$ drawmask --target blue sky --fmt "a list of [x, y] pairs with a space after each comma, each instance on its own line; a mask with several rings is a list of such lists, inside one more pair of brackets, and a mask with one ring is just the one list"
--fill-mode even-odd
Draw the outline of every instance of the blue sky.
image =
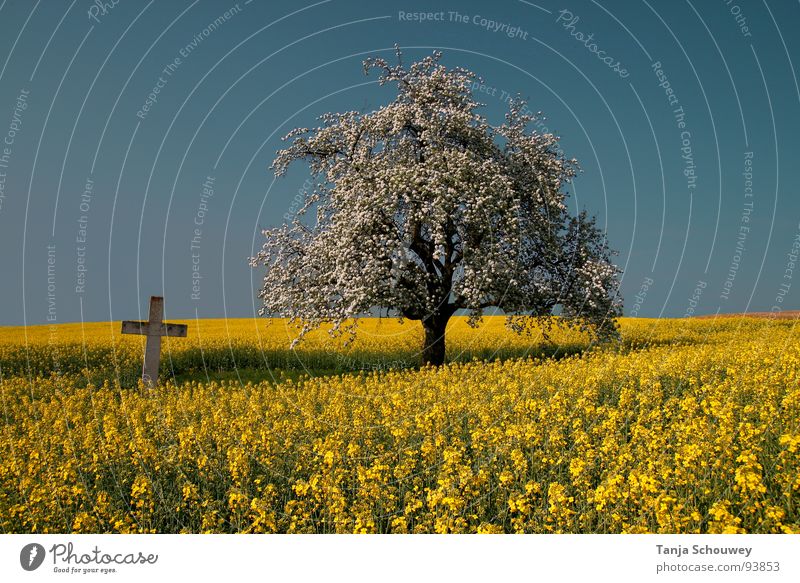
[[547, 116], [546, 127], [560, 135], [565, 153], [578, 159], [583, 171], [569, 190], [572, 209], [584, 208], [597, 215], [618, 255], [627, 315], [676, 318], [691, 313], [786, 310], [800, 307], [800, 268], [794, 265], [800, 245], [800, 201], [796, 168], [800, 146], [800, 92], [794, 67], [800, 60], [796, 29], [800, 21], [800, 4], [793, 2], [721, 1], [497, 2], [210, 1], [92, 3], [7, 0], [0, 2], [0, 243], [3, 247], [1, 324], [91, 321], [144, 317], [149, 295], [165, 295], [167, 318], [248, 317], [259, 307], [255, 294], [262, 276], [246, 262], [260, 245], [260, 228], [280, 224], [308, 175], [299, 166], [275, 182], [269, 168], [282, 136], [296, 126], [313, 126], [324, 111], [375, 109], [392, 97], [360, 64], [368, 56], [392, 57], [397, 42], [409, 61], [441, 49], [446, 65], [469, 67], [486, 81], [478, 92], [489, 120], [501, 121], [507, 95], [521, 94]]

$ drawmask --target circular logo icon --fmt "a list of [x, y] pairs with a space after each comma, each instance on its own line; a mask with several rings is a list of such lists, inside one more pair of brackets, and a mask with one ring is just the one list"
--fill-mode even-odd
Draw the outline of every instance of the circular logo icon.
[[27, 571], [33, 571], [40, 567], [45, 558], [45, 550], [43, 546], [37, 543], [30, 543], [23, 547], [20, 553], [20, 563], [23, 569]]

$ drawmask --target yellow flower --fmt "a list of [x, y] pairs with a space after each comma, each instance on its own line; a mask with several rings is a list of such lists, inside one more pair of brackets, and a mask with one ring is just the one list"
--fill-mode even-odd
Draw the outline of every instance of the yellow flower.
[[[141, 339], [121, 336], [109, 323], [58, 326], [54, 345], [49, 328], [0, 329], [4, 423], [0, 433], [0, 532], [473, 532], [710, 532], [797, 533], [800, 529], [796, 511], [800, 480], [800, 385], [800, 330], [790, 322], [757, 319], [621, 320], [622, 344], [594, 347], [580, 330], [555, 330], [558, 358], [526, 356], [552, 350], [539, 336], [510, 336], [501, 318], [489, 317], [475, 330], [456, 317], [447, 331], [452, 364], [439, 368], [413, 369], [422, 331], [416, 323], [366, 320], [363, 335], [348, 347], [320, 330], [292, 352], [285, 350], [294, 328], [284, 321], [191, 321], [189, 338], [165, 341], [171, 370], [157, 390], [136, 390], [141, 367]], [[234, 365], [250, 371], [270, 365], [260, 381], [239, 370], [242, 382], [221, 380]], [[311, 371], [337, 371], [333, 376], [300, 375], [298, 362]], [[51, 375], [56, 344], [61, 372]]]

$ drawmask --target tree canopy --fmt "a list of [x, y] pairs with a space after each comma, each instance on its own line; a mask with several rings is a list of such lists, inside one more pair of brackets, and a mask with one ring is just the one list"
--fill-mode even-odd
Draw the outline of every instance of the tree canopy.
[[471, 90], [477, 75], [467, 69], [444, 67], [439, 52], [404, 67], [398, 50], [398, 64], [393, 66], [380, 57], [364, 61], [365, 73], [378, 68], [380, 84], [396, 84], [398, 96], [390, 103], [366, 114], [353, 111], [323, 114], [319, 128], [297, 128], [286, 136], [291, 145], [278, 152], [272, 168], [280, 177], [295, 160], [307, 162], [315, 183], [305, 194], [304, 206], [283, 225], [263, 231], [266, 241], [250, 264], [267, 268], [259, 296], [263, 302], [261, 313], [287, 317], [303, 326], [299, 337], [327, 322], [335, 333], [355, 334], [359, 317], [379, 307], [400, 318], [422, 321], [425, 332], [423, 363], [443, 363], [445, 326], [451, 316], [461, 310], [475, 326], [488, 307], [503, 310], [510, 328], [520, 333], [558, 311], [558, 323], [582, 327], [602, 339], [617, 334], [615, 318], [621, 314], [618, 275], [606, 238], [585, 210], [572, 217], [566, 205], [565, 185], [577, 174], [577, 162], [562, 155], [556, 135], [533, 130], [538, 114], [531, 113], [522, 99], [512, 100], [502, 125], [492, 125], [482, 114]]

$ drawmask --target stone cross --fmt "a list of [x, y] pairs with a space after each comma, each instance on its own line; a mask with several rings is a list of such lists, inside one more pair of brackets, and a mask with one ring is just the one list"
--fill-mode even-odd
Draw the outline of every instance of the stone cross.
[[147, 336], [142, 373], [142, 379], [145, 385], [151, 388], [157, 386], [160, 360], [161, 336], [176, 337], [187, 337], [187, 325], [175, 324], [168, 324], [163, 322], [163, 297], [153, 296], [150, 298], [149, 317], [147, 322], [137, 321], [122, 321], [122, 334], [138, 334]]

